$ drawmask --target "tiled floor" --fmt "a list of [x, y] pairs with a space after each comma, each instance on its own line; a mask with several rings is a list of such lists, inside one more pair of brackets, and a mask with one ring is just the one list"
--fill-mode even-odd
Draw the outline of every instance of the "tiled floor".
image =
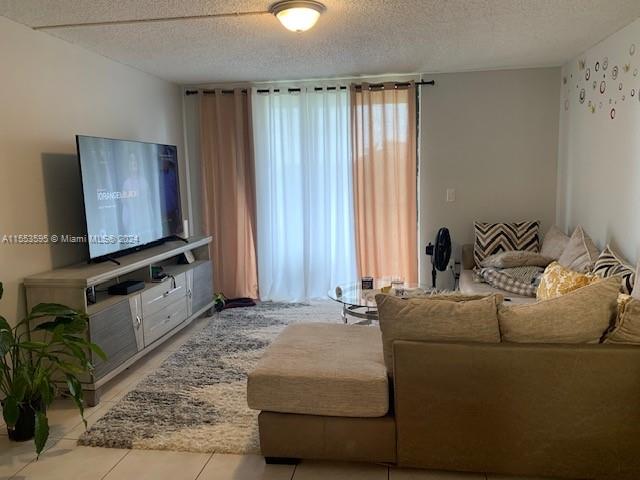
[[[505, 477], [495, 477], [482, 474], [462, 474], [395, 469], [377, 465], [328, 462], [305, 461], [296, 466], [266, 465], [261, 457], [253, 455], [204, 454], [180, 452], [94, 448], [77, 446], [76, 441], [84, 430], [84, 425], [70, 401], [57, 400], [49, 412], [51, 437], [44, 454], [36, 461], [32, 442], [16, 443], [8, 441], [4, 425], [0, 425], [0, 480], [58, 480], [220, 480], [455, 480], [510, 480]], [[115, 379], [105, 389], [100, 405], [86, 410], [86, 418], [90, 425], [98, 419], [120, 398], [140, 380], [154, 369], [197, 329], [205, 325], [202, 320], [192, 325]]]

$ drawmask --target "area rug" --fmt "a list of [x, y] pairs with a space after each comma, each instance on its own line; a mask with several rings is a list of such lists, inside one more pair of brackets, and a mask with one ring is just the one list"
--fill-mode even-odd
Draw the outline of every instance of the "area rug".
[[227, 310], [211, 317], [206, 325], [195, 333], [155, 371], [144, 379], [78, 439], [81, 445], [121, 448], [173, 450], [178, 451], [230, 453], [240, 454], [259, 453], [257, 418], [258, 412], [248, 409], [246, 398], [246, 376], [271, 342], [288, 324], [302, 322], [341, 322], [339, 303], [327, 301], [308, 304], [288, 304], [265, 302], [253, 307]]

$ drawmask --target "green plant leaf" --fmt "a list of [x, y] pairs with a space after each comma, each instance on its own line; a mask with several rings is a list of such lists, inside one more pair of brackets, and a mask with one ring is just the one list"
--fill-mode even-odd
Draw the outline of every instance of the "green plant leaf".
[[54, 321], [45, 322], [37, 326], [35, 330], [53, 331], [57, 329], [62, 333], [81, 333], [85, 331], [87, 327], [87, 320], [80, 315], [72, 317], [56, 317]]
[[12, 388], [13, 392], [12, 396], [16, 399], [17, 402], [22, 402], [25, 396], [28, 387], [30, 382], [25, 366], [17, 369], [14, 375], [13, 385]]
[[10, 349], [14, 342], [13, 332], [11, 327], [8, 322], [4, 317], [0, 316], [0, 358], [4, 356]]
[[43, 450], [49, 436], [49, 430], [48, 419], [45, 412], [38, 409], [35, 413], [35, 437], [34, 439], [36, 450], [38, 457]]
[[50, 344], [46, 342], [34, 341], [23, 341], [25, 342], [20, 342], [18, 346], [25, 349], [30, 350], [39, 350], [47, 348]]
[[106, 354], [98, 345], [94, 343], [88, 342], [88, 346], [100, 359], [104, 361], [108, 358]]
[[8, 427], [14, 427], [18, 419], [19, 415], [19, 411], [18, 402], [15, 397], [11, 396], [7, 396], [2, 402], [3, 410], [3, 415], [5, 422]]
[[81, 384], [79, 380], [73, 375], [67, 374], [67, 385], [71, 396], [79, 411], [86, 428], [86, 421], [84, 417], [84, 407], [83, 394]]
[[77, 316], [82, 314], [66, 306], [58, 304], [52, 303], [42, 303], [37, 305], [33, 308], [29, 314], [29, 318], [32, 319], [49, 316], [56, 317], [72, 317]]

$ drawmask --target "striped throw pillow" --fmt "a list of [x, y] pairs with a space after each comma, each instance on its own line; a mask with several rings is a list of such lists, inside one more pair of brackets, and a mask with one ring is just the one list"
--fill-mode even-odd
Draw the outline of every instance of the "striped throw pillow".
[[629, 265], [607, 245], [596, 261], [592, 272], [602, 278], [606, 278], [618, 275], [622, 277], [622, 283], [621, 292], [625, 294], [631, 294], [635, 281], [635, 269]]
[[536, 221], [530, 221], [528, 222], [498, 223], [491, 223], [475, 222], [474, 226], [475, 230], [474, 257], [476, 266], [480, 267], [483, 260], [489, 256], [500, 252], [517, 250], [526, 251], [539, 252], [540, 237], [539, 232], [540, 222]]

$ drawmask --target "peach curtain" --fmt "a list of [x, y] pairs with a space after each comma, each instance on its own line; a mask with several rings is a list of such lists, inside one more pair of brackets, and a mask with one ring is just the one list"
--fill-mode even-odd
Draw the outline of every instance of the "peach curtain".
[[407, 88], [397, 87], [393, 84], [385, 84], [383, 88], [372, 88], [366, 83], [360, 87], [351, 86], [351, 116], [354, 170], [354, 187], [356, 230], [356, 250], [359, 274], [377, 277], [399, 277], [407, 281], [416, 282], [418, 277], [417, 225], [416, 88], [413, 83]]
[[235, 89], [232, 95], [216, 89], [213, 94], [202, 94], [201, 99], [201, 142], [204, 228], [207, 233], [213, 235], [211, 253], [214, 266], [214, 289], [230, 298], [245, 296], [257, 299], [256, 223], [255, 184], [250, 95], [240, 89]]

